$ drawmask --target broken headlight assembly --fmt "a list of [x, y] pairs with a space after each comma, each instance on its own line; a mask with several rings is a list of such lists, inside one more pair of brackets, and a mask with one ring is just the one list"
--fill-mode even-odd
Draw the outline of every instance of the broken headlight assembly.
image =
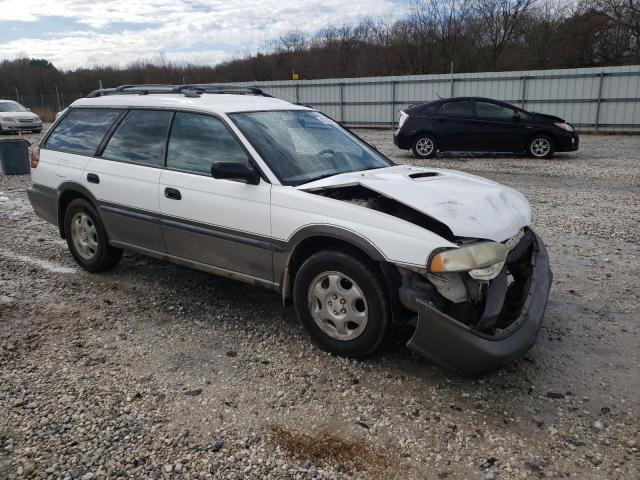
[[503, 266], [507, 256], [508, 248], [504, 244], [495, 242], [482, 242], [457, 248], [438, 251], [430, 257], [428, 264], [428, 269], [430, 273], [439, 273], [468, 272], [471, 277], [481, 280], [490, 279], [496, 276]]

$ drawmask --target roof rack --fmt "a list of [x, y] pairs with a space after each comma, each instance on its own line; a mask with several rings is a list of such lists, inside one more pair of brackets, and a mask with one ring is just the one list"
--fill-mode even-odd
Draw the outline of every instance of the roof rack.
[[113, 88], [106, 88], [95, 90], [88, 94], [85, 98], [92, 98], [111, 95], [124, 95], [135, 94], [139, 95], [158, 94], [182, 94], [187, 97], [199, 97], [203, 94], [226, 94], [255, 95], [267, 97], [273, 97], [259, 88], [254, 86], [220, 85], [222, 84], [186, 84], [182, 85], [162, 84], [142, 84], [136, 85], [133, 84], [129, 85], [123, 85]]

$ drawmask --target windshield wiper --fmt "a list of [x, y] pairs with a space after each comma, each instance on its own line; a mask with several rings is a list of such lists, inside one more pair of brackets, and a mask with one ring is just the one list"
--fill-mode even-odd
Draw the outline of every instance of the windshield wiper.
[[334, 173], [329, 173], [321, 175], [305, 181], [298, 185], [303, 185], [305, 184], [314, 182], [319, 180], [337, 175], [344, 173], [350, 173], [348, 172], [338, 172]]

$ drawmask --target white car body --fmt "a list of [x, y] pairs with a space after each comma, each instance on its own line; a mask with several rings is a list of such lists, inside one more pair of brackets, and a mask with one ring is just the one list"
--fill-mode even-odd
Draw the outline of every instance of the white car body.
[[[94, 202], [104, 222], [112, 245], [274, 289], [289, 297], [291, 290], [291, 258], [299, 242], [314, 236], [335, 238], [353, 244], [376, 261], [411, 271], [425, 272], [430, 256], [439, 250], [459, 248], [460, 243], [409, 221], [359, 203], [330, 198], [321, 193], [351, 186], [359, 186], [408, 207], [449, 228], [455, 238], [505, 242], [520, 235], [531, 222], [531, 210], [525, 198], [515, 190], [486, 179], [456, 171], [402, 165], [359, 172], [345, 173], [296, 186], [283, 185], [229, 115], [235, 112], [295, 110], [314, 110], [278, 99], [259, 96], [227, 94], [189, 97], [179, 94], [155, 94], [151, 95], [112, 95], [76, 100], [67, 111], [84, 108], [161, 109], [214, 115], [225, 123], [262, 172], [263, 177], [257, 185], [184, 172], [47, 149], [45, 137], [41, 145], [39, 161], [32, 171], [33, 184], [30, 197], [36, 213], [59, 226], [63, 234], [61, 202], [68, 191], [84, 195]], [[181, 202], [167, 197], [167, 188], [181, 191]], [[99, 183], [89, 182], [90, 174], [99, 178]], [[66, 110], [51, 130], [65, 118]]]
[[[42, 121], [38, 115], [28, 110], [18, 103], [10, 100], [0, 100], [0, 132], [15, 132], [25, 130], [29, 130], [33, 131], [42, 129]], [[17, 110], [14, 111], [3, 111], [7, 109], [2, 107], [6, 107]]]

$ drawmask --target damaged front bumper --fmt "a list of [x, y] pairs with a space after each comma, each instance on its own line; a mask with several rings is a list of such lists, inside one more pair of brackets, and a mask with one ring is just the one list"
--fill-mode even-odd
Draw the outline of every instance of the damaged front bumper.
[[[510, 363], [525, 353], [534, 344], [542, 324], [552, 279], [547, 250], [539, 237], [531, 230], [527, 230], [526, 239], [530, 255], [530, 274], [526, 279], [521, 295], [522, 306], [518, 316], [506, 327], [498, 330], [493, 334], [489, 334], [465, 324], [442, 312], [423, 300], [418, 299], [418, 321], [415, 331], [407, 346], [420, 355], [463, 375], [471, 375], [487, 372]], [[487, 296], [485, 311], [497, 314], [503, 309], [505, 283], [499, 284], [496, 280], [492, 290], [493, 294]]]

